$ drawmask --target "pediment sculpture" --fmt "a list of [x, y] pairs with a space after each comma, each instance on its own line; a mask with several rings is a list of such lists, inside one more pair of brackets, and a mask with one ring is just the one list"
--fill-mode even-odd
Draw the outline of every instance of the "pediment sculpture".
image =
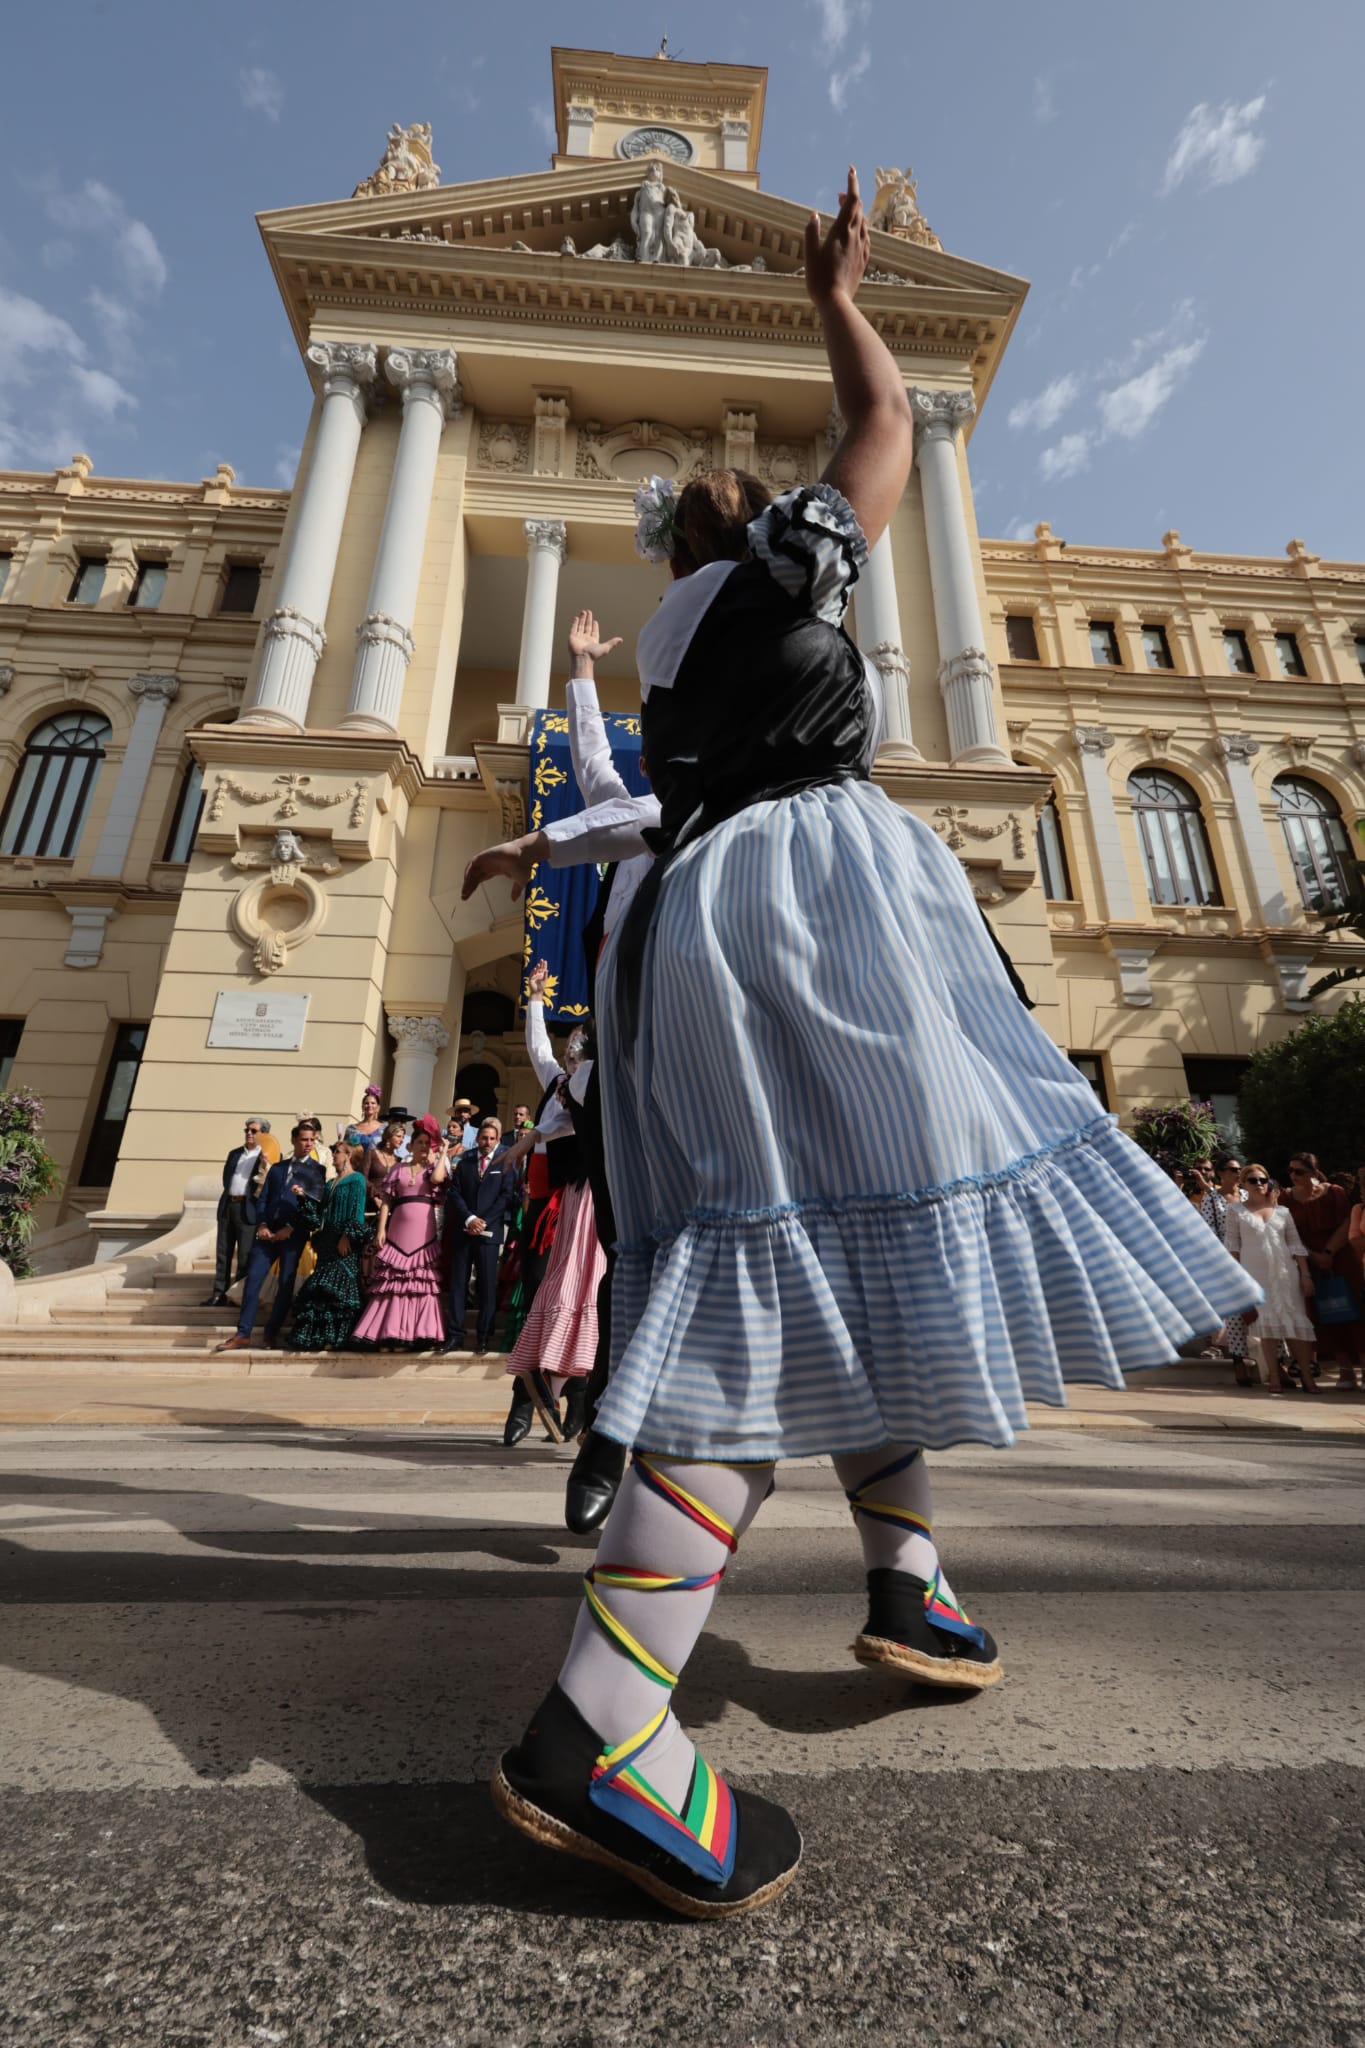
[[695, 214], [685, 206], [677, 190], [665, 182], [662, 162], [654, 159], [649, 166], [631, 205], [630, 220], [634, 241], [623, 234], [580, 251], [571, 236], [563, 237], [560, 254], [608, 261], [658, 263], [687, 267], [763, 272], [768, 266], [760, 254], [751, 263], [733, 264], [717, 248], [708, 248], [697, 235]]
[[941, 241], [932, 232], [919, 207], [916, 181], [910, 166], [903, 171], [893, 168], [877, 168], [875, 197], [868, 214], [869, 225], [920, 246], [941, 250]]
[[430, 123], [413, 123], [405, 128], [397, 123], [390, 127], [384, 155], [375, 172], [356, 186], [353, 197], [384, 196], [434, 189], [440, 184], [440, 167], [434, 163], [431, 150], [432, 132]]

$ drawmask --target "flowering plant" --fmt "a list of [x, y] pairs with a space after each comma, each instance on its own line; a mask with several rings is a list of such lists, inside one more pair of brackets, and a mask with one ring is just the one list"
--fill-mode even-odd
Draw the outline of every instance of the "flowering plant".
[[10, 1268], [16, 1279], [31, 1277], [32, 1269], [26, 1250], [36, 1224], [35, 1210], [39, 1202], [57, 1191], [61, 1173], [39, 1136], [45, 1109], [41, 1098], [22, 1091], [0, 1092], [0, 1257]]
[[1210, 1102], [1187, 1101], [1166, 1107], [1152, 1106], [1134, 1110], [1133, 1136], [1137, 1144], [1164, 1168], [1190, 1165], [1211, 1155], [1222, 1144], [1221, 1136]]
[[675, 520], [677, 496], [672, 480], [653, 475], [636, 489], [634, 504], [637, 516], [636, 535], [637, 554], [655, 564], [672, 560], [675, 552]]

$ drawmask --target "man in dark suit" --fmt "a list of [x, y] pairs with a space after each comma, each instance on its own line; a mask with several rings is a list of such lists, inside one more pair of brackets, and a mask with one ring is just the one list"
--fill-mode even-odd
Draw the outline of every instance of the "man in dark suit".
[[269, 1164], [261, 1143], [262, 1134], [270, 1132], [269, 1119], [254, 1116], [246, 1118], [243, 1144], [231, 1150], [224, 1163], [221, 1195], [217, 1212], [217, 1231], [214, 1279], [211, 1294], [201, 1306], [218, 1307], [227, 1305], [227, 1290], [232, 1283], [234, 1259], [238, 1280], [245, 1275], [257, 1221], [257, 1204]]
[[501, 1124], [497, 1118], [486, 1118], [479, 1126], [475, 1148], [457, 1159], [451, 1175], [447, 1207], [452, 1249], [450, 1302], [447, 1351], [462, 1348], [470, 1265], [474, 1268], [477, 1322], [476, 1351], [480, 1356], [489, 1349], [495, 1312], [498, 1258], [506, 1221], [517, 1196], [518, 1176], [515, 1165], [504, 1165]]
[[244, 1284], [241, 1311], [236, 1333], [216, 1348], [221, 1352], [250, 1347], [261, 1290], [272, 1265], [279, 1264], [277, 1293], [264, 1334], [263, 1348], [279, 1348], [279, 1336], [291, 1306], [298, 1263], [309, 1233], [298, 1206], [301, 1196], [320, 1201], [325, 1183], [324, 1169], [312, 1159], [313, 1130], [297, 1124], [291, 1132], [293, 1156], [270, 1167], [257, 1201], [257, 1224]]

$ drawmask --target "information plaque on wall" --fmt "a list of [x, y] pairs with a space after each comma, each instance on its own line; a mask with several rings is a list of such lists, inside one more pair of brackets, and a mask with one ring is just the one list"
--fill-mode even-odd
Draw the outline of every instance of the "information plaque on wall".
[[207, 1047], [248, 1050], [295, 1051], [301, 1048], [310, 997], [307, 993], [277, 993], [266, 995], [245, 991], [218, 991], [207, 1040]]

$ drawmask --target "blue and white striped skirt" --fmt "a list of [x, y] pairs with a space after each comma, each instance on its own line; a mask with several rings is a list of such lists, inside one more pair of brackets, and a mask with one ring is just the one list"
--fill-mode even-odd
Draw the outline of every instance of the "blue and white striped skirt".
[[933, 832], [871, 784], [849, 782], [750, 807], [680, 853], [665, 877], [645, 952], [638, 1032], [623, 1044], [613, 1028], [614, 953], [610, 942], [598, 974], [600, 1082], [619, 1245], [613, 1296], [613, 1373], [597, 1426], [618, 1441], [688, 1458], [750, 1460], [872, 1449], [888, 1441], [942, 1448], [967, 1440], [1003, 1446], [1025, 1425], [1025, 1400], [1064, 1405], [1066, 1381], [1122, 1386], [1122, 1369], [1171, 1359], [1177, 1345], [1257, 1301], [1260, 1292], [1164, 1174], [1098, 1110], [1093, 1091], [1013, 995], [960, 865]]

